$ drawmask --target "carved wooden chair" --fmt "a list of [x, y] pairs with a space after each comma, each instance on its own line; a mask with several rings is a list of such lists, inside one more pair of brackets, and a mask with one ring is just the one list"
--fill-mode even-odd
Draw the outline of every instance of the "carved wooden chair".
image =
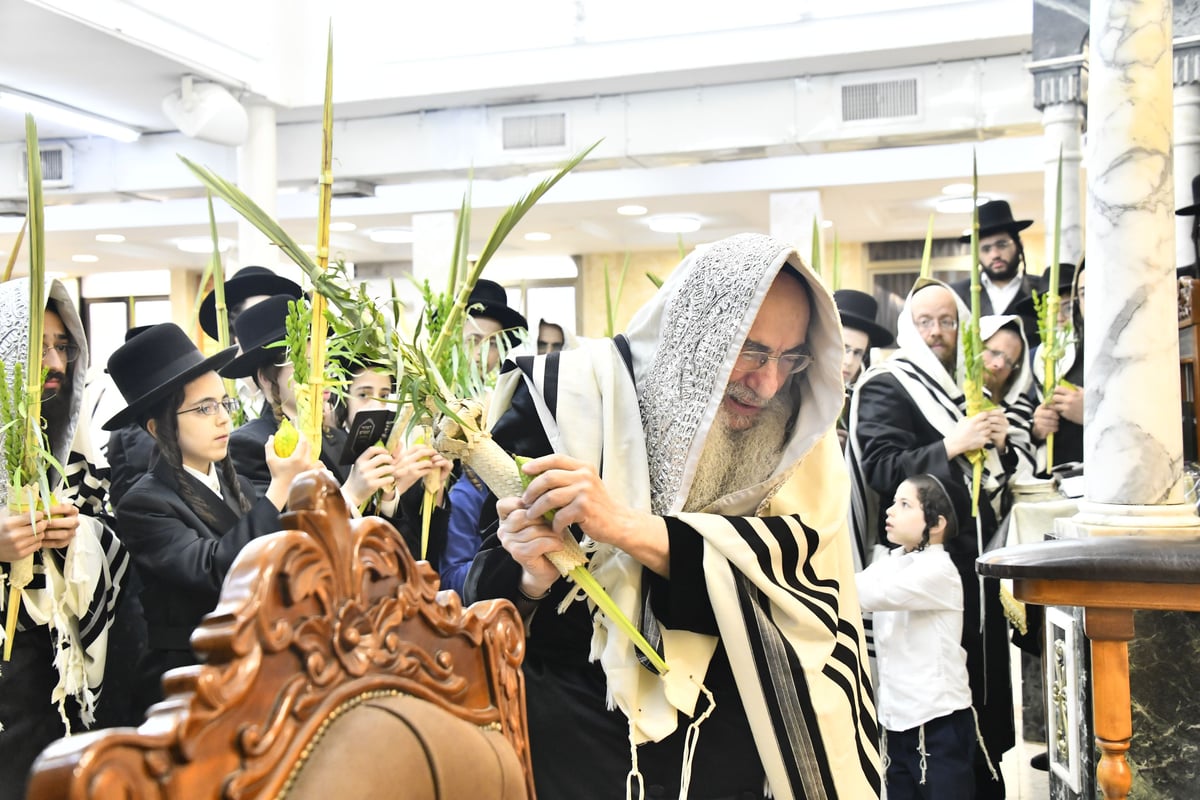
[[165, 701], [153, 707], [140, 728], [99, 731], [58, 740], [39, 757], [29, 788], [29, 798], [321, 798], [534, 798], [525, 716], [523, 676], [524, 633], [519, 615], [508, 601], [483, 601], [463, 610], [456, 593], [438, 593], [438, 578], [427, 562], [415, 562], [396, 530], [378, 518], [351, 519], [335, 482], [325, 472], [310, 472], [296, 480], [282, 531], [253, 541], [239, 556], [226, 579], [219, 604], [191, 637], [205, 664], [171, 671], [164, 677]]

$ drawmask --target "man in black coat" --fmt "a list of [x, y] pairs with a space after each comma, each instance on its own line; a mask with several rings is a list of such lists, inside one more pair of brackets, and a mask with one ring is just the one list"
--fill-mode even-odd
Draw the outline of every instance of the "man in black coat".
[[[1020, 301], [1030, 297], [1035, 284], [1025, 272], [1025, 254], [1019, 232], [1033, 225], [1033, 220], [1014, 220], [1010, 206], [1005, 200], [994, 200], [979, 206], [979, 255], [981, 271], [980, 316], [1017, 314], [1022, 317], [1026, 338], [1031, 349], [1040, 343], [1036, 316], [1025, 310]], [[951, 287], [970, 309], [970, 278], [952, 283]], [[960, 241], [969, 242], [971, 236], [962, 236]]]

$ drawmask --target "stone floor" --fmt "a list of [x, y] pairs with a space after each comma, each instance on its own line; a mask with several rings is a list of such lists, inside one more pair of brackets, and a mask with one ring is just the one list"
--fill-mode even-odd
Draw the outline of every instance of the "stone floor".
[[[1008, 800], [1049, 800], [1049, 773], [1032, 769], [1029, 764], [1031, 757], [1045, 751], [1045, 744], [1020, 741], [1017, 747], [1007, 753], [1001, 762], [1001, 770], [1007, 789]], [[1014, 699], [1017, 717], [1015, 727], [1018, 732], [1022, 730], [1020, 676], [1020, 652], [1014, 647], [1012, 651]]]

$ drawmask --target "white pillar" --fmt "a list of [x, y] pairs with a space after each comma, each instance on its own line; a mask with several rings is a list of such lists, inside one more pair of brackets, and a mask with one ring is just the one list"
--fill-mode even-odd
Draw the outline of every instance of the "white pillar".
[[[275, 216], [278, 188], [276, 111], [273, 106], [261, 104], [247, 106], [248, 131], [245, 143], [237, 149], [238, 186], [270, 216]], [[239, 216], [236, 266], [257, 265], [266, 267], [303, 284], [301, 271], [289, 262], [282, 264], [277, 249], [251, 224]]]
[[1044, 227], [1046, 234], [1044, 263], [1049, 266], [1053, 258], [1053, 235], [1055, 218], [1058, 160], [1060, 152], [1062, 156], [1062, 201], [1059, 261], [1078, 265], [1083, 253], [1083, 228], [1081, 175], [1083, 106], [1075, 101], [1046, 105], [1043, 110], [1043, 122], [1045, 137], [1044, 202]]
[[1133, 529], [1196, 525], [1195, 510], [1185, 503], [1181, 484], [1182, 438], [1178, 401], [1179, 380], [1172, 171], [1172, 9], [1170, 0], [1093, 0], [1091, 6], [1090, 88], [1088, 105], [1089, 153], [1087, 209], [1087, 309], [1085, 351], [1085, 427], [1086, 499], [1076, 520], [1118, 532]]
[[[1200, 172], [1200, 82], [1181, 83], [1174, 87], [1174, 159], [1175, 207], [1180, 208], [1193, 204], [1192, 181]], [[1176, 265], [1181, 267], [1194, 264], [1196, 257], [1191, 237], [1193, 217], [1175, 217], [1175, 239]]]
[[[809, 191], [781, 192], [769, 194], [769, 231], [770, 235], [785, 242], [793, 244], [805, 262], [810, 261], [812, 251], [813, 223], [815, 218], [819, 223], [823, 221], [820, 191]], [[823, 250], [822, 255], [822, 264], [827, 261]]]

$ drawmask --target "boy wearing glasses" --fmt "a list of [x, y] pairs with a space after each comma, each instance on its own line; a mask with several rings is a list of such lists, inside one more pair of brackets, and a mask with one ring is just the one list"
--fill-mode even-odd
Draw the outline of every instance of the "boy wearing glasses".
[[[491, 503], [500, 520], [466, 575], [465, 600], [504, 596], [530, 620], [524, 665], [534, 778], [539, 796], [612, 798], [643, 788], [647, 797], [877, 797], [881, 787], [876, 724], [846, 529], [846, 476], [834, 425], [841, 408], [843, 343], [833, 300], [790, 246], [766, 236], [746, 233], [717, 242], [687, 258], [617, 340], [592, 340], [552, 357], [520, 358], [498, 383], [492, 406], [500, 413], [492, 435], [507, 451], [536, 458], [523, 467], [532, 480], [523, 496]], [[670, 665], [665, 677], [644, 666], [626, 635], [581, 601], [543, 554], [561, 548], [563, 532], [586, 540], [591, 570]]]
[[[1016, 314], [1021, 316], [1026, 338], [1033, 348], [1040, 342], [1035, 315], [1025, 309], [1021, 302], [1030, 297], [1034, 284], [1025, 273], [1024, 249], [1019, 233], [1032, 225], [1033, 220], [1014, 220], [1010, 206], [1005, 200], [995, 200], [983, 204], [978, 208], [979, 226], [979, 259], [981, 274], [980, 314], [984, 316]], [[954, 282], [951, 287], [965, 303], [970, 304], [970, 278]], [[970, 242], [970, 235], [959, 238], [963, 242]]]

